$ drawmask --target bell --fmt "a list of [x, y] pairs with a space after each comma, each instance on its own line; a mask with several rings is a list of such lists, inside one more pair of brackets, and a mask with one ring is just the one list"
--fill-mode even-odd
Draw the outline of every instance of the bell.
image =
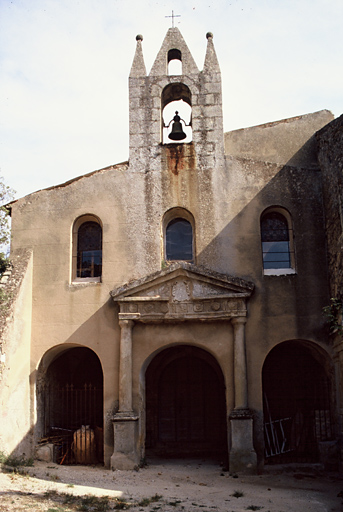
[[172, 129], [168, 136], [171, 140], [173, 140], [177, 141], [182, 140], [186, 138], [186, 134], [183, 132], [182, 125], [180, 121], [181, 119], [179, 115], [177, 110], [175, 113], [176, 114], [173, 119], [173, 122]]

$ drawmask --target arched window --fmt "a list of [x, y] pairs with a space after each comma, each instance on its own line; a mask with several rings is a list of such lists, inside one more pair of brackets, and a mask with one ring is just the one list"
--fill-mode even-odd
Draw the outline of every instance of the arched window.
[[[163, 91], [161, 96], [162, 110], [162, 138], [163, 144], [191, 142], [192, 138], [192, 131], [191, 124], [192, 112], [191, 91], [185, 84], [179, 83], [173, 83], [166, 86]], [[175, 128], [177, 129], [178, 133], [183, 133], [182, 139], [178, 137], [175, 139], [170, 137]], [[180, 117], [177, 121], [177, 128], [176, 128], [174, 116]]]
[[73, 232], [73, 275], [75, 280], [100, 281], [102, 270], [102, 228], [99, 219], [91, 215], [87, 215], [82, 217], [81, 217], [75, 222]]
[[193, 260], [193, 236], [191, 223], [186, 220], [181, 218], [176, 218], [169, 223], [166, 229], [166, 260], [184, 260], [189, 261]]
[[293, 232], [289, 213], [281, 208], [271, 208], [262, 214], [261, 219], [261, 234], [263, 261], [263, 266], [264, 270], [281, 269], [294, 269], [294, 255]]
[[188, 211], [181, 208], [174, 208], [166, 213], [164, 220], [164, 252], [166, 261], [185, 261], [194, 262], [194, 241], [193, 230], [194, 220], [192, 216]]

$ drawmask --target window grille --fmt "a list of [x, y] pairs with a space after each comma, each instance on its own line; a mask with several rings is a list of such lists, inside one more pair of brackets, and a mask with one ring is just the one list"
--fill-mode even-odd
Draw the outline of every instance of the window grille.
[[264, 215], [261, 222], [261, 235], [262, 241], [263, 263], [264, 269], [290, 268], [292, 267], [291, 260], [290, 232], [287, 220], [281, 213], [273, 211]]

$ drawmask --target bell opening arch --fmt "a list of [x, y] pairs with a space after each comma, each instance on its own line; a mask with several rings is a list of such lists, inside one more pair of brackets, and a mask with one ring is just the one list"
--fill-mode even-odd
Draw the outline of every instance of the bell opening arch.
[[162, 144], [192, 142], [192, 95], [188, 86], [182, 83], [171, 83], [164, 88], [162, 92], [161, 99], [162, 125]]

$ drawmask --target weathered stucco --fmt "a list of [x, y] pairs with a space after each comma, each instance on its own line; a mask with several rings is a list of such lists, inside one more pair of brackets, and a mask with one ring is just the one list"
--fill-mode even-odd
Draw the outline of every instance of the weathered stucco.
[[316, 140], [314, 134], [325, 125], [334, 119], [330, 111], [324, 110], [312, 114], [308, 114], [265, 124], [249, 128], [246, 128], [225, 133], [225, 152], [233, 156], [281, 164], [286, 164], [298, 167], [304, 167], [309, 168], [318, 166]]
[[[329, 299], [321, 170], [316, 158], [314, 133], [333, 119], [327, 111], [225, 134], [225, 153], [222, 123], [220, 70], [213, 46], [213, 37], [209, 33], [204, 68], [199, 72], [178, 29], [170, 29], [149, 75], [145, 71], [141, 37], [137, 37], [137, 49], [129, 79], [130, 111], [130, 161], [85, 175], [59, 186], [34, 193], [11, 203], [12, 221], [12, 255], [21, 250], [31, 250], [32, 259], [20, 292], [28, 322], [21, 348], [25, 353], [20, 394], [26, 397], [28, 382], [31, 387], [31, 400], [24, 407], [25, 426], [17, 429], [17, 446], [31, 428], [36, 443], [44, 434], [37, 385], [55, 358], [71, 347], [88, 347], [98, 356], [103, 372], [104, 435], [104, 461], [107, 466], [130, 468], [145, 455], [145, 372], [156, 355], [168, 347], [196, 346], [210, 353], [219, 364], [225, 384], [227, 435], [234, 470], [255, 470], [263, 465], [264, 451], [262, 375], [264, 362], [272, 349], [286, 340], [303, 340], [330, 365], [333, 352], [322, 311]], [[195, 256], [191, 266], [177, 267], [184, 289], [197, 285], [205, 313], [196, 314], [195, 306], [184, 290], [174, 299], [184, 314], [176, 313], [162, 293], [149, 291], [148, 282], [169, 284], [174, 267], [165, 260], [164, 240], [165, 218], [175, 209], [193, 221]], [[295, 265], [291, 272], [263, 273], [260, 220], [265, 209], [276, 206], [284, 208], [291, 216], [295, 238]], [[74, 223], [81, 215], [94, 215], [101, 223], [103, 235], [103, 268], [100, 282], [75, 281], [72, 264]], [[161, 95], [166, 85], [183, 83], [191, 90], [193, 142], [182, 144], [161, 144]], [[230, 287], [249, 291], [236, 315], [228, 305], [224, 315], [206, 294], [209, 289], [193, 283], [206, 281], [217, 287], [220, 279], [226, 281], [224, 296]], [[182, 51], [183, 76], [167, 76], [166, 52], [176, 47]], [[9, 364], [7, 382], [12, 383], [16, 374]], [[9, 395], [5, 392], [3, 402], [8, 411]], [[155, 316], [151, 317], [151, 307], [161, 308]], [[138, 290], [145, 293], [138, 301]]]
[[7, 299], [2, 303], [1, 316], [1, 361], [0, 386], [1, 408], [0, 450], [7, 454], [12, 454], [19, 456], [30, 457], [33, 452], [32, 430], [34, 409], [30, 391], [30, 384], [33, 380], [30, 371], [31, 323], [32, 311], [32, 255], [31, 251], [20, 250], [12, 255], [12, 262], [13, 268], [7, 272], [1, 288], [6, 294]]

